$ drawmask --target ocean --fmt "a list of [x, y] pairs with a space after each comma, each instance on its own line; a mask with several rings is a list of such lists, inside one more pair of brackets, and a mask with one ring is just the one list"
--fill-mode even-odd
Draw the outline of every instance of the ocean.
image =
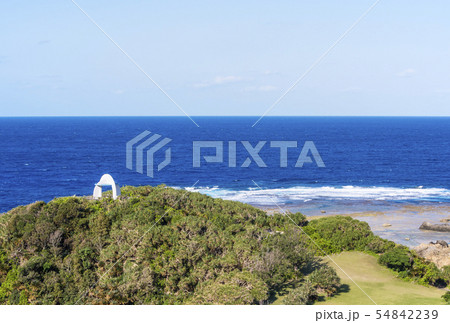
[[[418, 117], [267, 117], [254, 127], [255, 117], [195, 117], [198, 127], [185, 117], [25, 117], [21, 118], [0, 118], [0, 212], [4, 212], [16, 206], [40, 200], [47, 201], [59, 196], [90, 195], [95, 184], [104, 173], [109, 173], [121, 185], [157, 185], [163, 183], [170, 186], [185, 188], [197, 183], [195, 190], [217, 197], [270, 206], [277, 204], [281, 207], [315, 201], [320, 203], [319, 209], [338, 202], [347, 205], [354, 201], [391, 201], [397, 203], [450, 202], [450, 118]], [[153, 178], [126, 167], [126, 143], [145, 130], [172, 140], [167, 146], [171, 148], [171, 163], [159, 171], [155, 170]], [[222, 142], [223, 162], [205, 162], [204, 156], [215, 154], [214, 148], [202, 148], [200, 167], [193, 167], [193, 141], [211, 141]], [[301, 167], [295, 167], [301, 148], [308, 141], [312, 141], [326, 167], [319, 167], [313, 158]], [[258, 154], [266, 166], [260, 168], [252, 157], [247, 168], [241, 165], [251, 156], [241, 141], [248, 141], [253, 148], [261, 141], [265, 142]], [[280, 167], [280, 148], [270, 147], [272, 141], [296, 141], [298, 146], [287, 149], [287, 167]], [[229, 141], [236, 142], [236, 167], [229, 167]], [[164, 148], [159, 155], [155, 153], [155, 163], [164, 160]]]
[[[422, 221], [438, 222], [450, 215], [450, 118], [420, 117], [266, 117], [253, 128], [256, 117], [194, 117], [199, 127], [185, 117], [21, 117], [17, 118], [0, 118], [0, 212], [5, 212], [17, 206], [42, 200], [47, 202], [56, 197], [92, 195], [95, 185], [103, 174], [110, 173], [120, 186], [157, 185], [161, 184], [200, 192], [215, 197], [248, 203], [272, 212], [299, 211], [308, 216], [321, 216], [343, 214], [368, 222], [374, 232], [383, 237], [411, 246], [437, 239], [450, 240], [449, 234], [419, 230]], [[142, 138], [131, 147], [127, 163], [127, 142], [145, 132]], [[138, 146], [156, 134], [156, 141], [138, 151]], [[153, 164], [149, 167], [148, 151], [154, 146]], [[142, 170], [137, 165], [138, 155], [142, 156]]]

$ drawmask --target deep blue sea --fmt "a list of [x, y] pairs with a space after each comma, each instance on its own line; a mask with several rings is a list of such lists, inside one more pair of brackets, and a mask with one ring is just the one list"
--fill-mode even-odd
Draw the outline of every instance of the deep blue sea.
[[[102, 174], [109, 173], [121, 185], [157, 185], [163, 183], [176, 187], [191, 187], [198, 181], [195, 189], [213, 196], [253, 203], [268, 204], [275, 202], [285, 205], [313, 200], [358, 200], [426, 202], [450, 202], [450, 118], [418, 117], [267, 117], [254, 127], [255, 117], [193, 117], [200, 127], [195, 126], [187, 117], [53, 117], [0, 118], [0, 212], [4, 212], [16, 206], [40, 200], [47, 201], [59, 196], [90, 195]], [[172, 162], [158, 172], [156, 168], [153, 178], [126, 168], [126, 143], [146, 130], [172, 140], [155, 154], [155, 165], [165, 160], [165, 149], [170, 148]], [[223, 142], [223, 162], [207, 163], [203, 157], [216, 154], [215, 148], [202, 148], [200, 167], [193, 168], [193, 141], [212, 141]], [[294, 167], [305, 141], [313, 141], [326, 167], [318, 167], [316, 163], [306, 163], [301, 167]], [[240, 167], [250, 155], [241, 141], [248, 141], [252, 147], [264, 141], [258, 154], [267, 167], [259, 167], [251, 157], [249, 167]], [[298, 141], [298, 147], [287, 149], [287, 167], [280, 167], [280, 148], [270, 147], [271, 141]], [[236, 167], [229, 167], [229, 141], [236, 142]]]

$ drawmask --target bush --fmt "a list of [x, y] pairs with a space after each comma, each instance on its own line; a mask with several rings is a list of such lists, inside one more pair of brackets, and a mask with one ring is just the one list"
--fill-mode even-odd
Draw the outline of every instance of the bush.
[[445, 281], [449, 284], [450, 282], [450, 266], [444, 266], [442, 269], [442, 276]]
[[[326, 217], [310, 221], [308, 225], [304, 228], [305, 231], [326, 254], [350, 250], [359, 250], [364, 251], [369, 242], [373, 240], [374, 236], [369, 226], [366, 222], [359, 221], [350, 217], [344, 216], [335, 216], [331, 217]], [[319, 255], [323, 253], [318, 250]]]
[[381, 254], [386, 252], [395, 248], [396, 244], [392, 241], [380, 238], [379, 236], [374, 236], [366, 246], [366, 250], [372, 252], [376, 254]]
[[331, 267], [327, 265], [324, 265], [317, 270], [313, 271], [308, 278], [309, 280], [319, 293], [325, 292], [328, 297], [334, 295], [340, 287], [340, 279], [335, 270]]
[[5, 304], [10, 304], [10, 303], [9, 299], [11, 295], [16, 288], [17, 279], [18, 275], [18, 271], [16, 267], [14, 265], [10, 271], [9, 271], [4, 280], [0, 286], [0, 303]]
[[439, 287], [445, 287], [447, 284], [444, 272], [440, 270], [435, 264], [417, 256], [414, 256], [412, 269], [411, 270], [411, 275], [418, 280], [418, 283], [425, 285], [431, 285]]
[[303, 278], [303, 270], [317, 260], [305, 237], [296, 226], [306, 226], [306, 218], [300, 213], [290, 214], [293, 221], [284, 215], [269, 216], [261, 210], [242, 203], [211, 198], [202, 194], [173, 189], [165, 186], [153, 187], [122, 187], [122, 194], [116, 201], [106, 197], [98, 200], [75, 197], [58, 198], [48, 203], [39, 202], [11, 210], [0, 217], [0, 304], [74, 304], [88, 288], [93, 287], [79, 302], [89, 304], [182, 304], [186, 303], [243, 304], [265, 303], [277, 288], [300, 282]]
[[314, 261], [314, 255], [313, 251], [307, 248], [307, 237], [297, 229], [292, 227], [280, 234], [272, 234], [268, 236], [264, 242], [264, 247], [260, 256], [252, 269], [260, 275], [271, 289], [277, 289], [282, 288], [286, 283], [292, 280], [300, 280], [303, 276], [302, 270]]
[[238, 305], [260, 304], [268, 298], [268, 288], [264, 282], [254, 275], [248, 272], [241, 272], [235, 271], [233, 272], [221, 275], [213, 281], [208, 281], [200, 286], [196, 291], [195, 296], [190, 303], [195, 304], [215, 304]]
[[441, 296], [444, 300], [446, 303], [450, 305], [450, 291], [448, 291], [443, 295]]
[[379, 257], [378, 262], [383, 265], [396, 271], [401, 272], [411, 269], [413, 261], [411, 254], [407, 248], [403, 247], [397, 247], [385, 253]]
[[288, 305], [306, 305], [313, 304], [316, 299], [317, 299], [318, 295], [316, 290], [313, 285], [310, 281], [305, 281], [301, 286], [296, 288], [292, 290], [287, 294], [283, 300], [283, 304]]

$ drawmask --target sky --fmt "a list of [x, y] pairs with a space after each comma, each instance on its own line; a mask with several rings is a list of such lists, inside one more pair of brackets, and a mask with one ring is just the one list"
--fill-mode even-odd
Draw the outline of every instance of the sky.
[[[135, 116], [184, 115], [172, 100], [189, 115], [245, 115], [260, 116], [375, 2], [366, 0], [252, 1], [150, 1], [74, 0], [166, 93], [171, 99], [163, 93], [85, 15], [71, 0], [0, 1], [0, 116]], [[346, 116], [397, 115], [450, 116], [450, 2], [438, 0], [432, 2], [405, 0], [381, 0], [375, 8], [294, 88], [270, 111], [268, 115], [329, 116], [342, 115]]]

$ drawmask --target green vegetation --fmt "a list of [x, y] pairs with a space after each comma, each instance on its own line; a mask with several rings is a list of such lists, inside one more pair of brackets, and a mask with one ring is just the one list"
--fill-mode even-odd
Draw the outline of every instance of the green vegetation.
[[[288, 217], [278, 214], [269, 216], [263, 211], [242, 203], [215, 199], [201, 194], [172, 189], [162, 185], [157, 187], [124, 187], [118, 201], [107, 198], [97, 200], [75, 197], [58, 198], [48, 203], [40, 202], [16, 208], [0, 216], [0, 304], [269, 304], [273, 303], [294, 304], [311, 304], [319, 299], [342, 293], [341, 281], [335, 270], [322, 260], [323, 252], [338, 253], [348, 250], [358, 250], [380, 256], [380, 263], [397, 271], [401, 278], [415, 280], [423, 284], [446, 285], [449, 281], [449, 271], [443, 271], [406, 249], [373, 235], [367, 223], [345, 217], [322, 218], [308, 223], [301, 213], [292, 214]], [[309, 234], [313, 242], [301, 230]]]
[[442, 296], [442, 297], [447, 304], [450, 304], [450, 291], [448, 291], [443, 295]]
[[329, 297], [335, 294], [338, 290], [340, 286], [340, 279], [335, 270], [332, 267], [324, 266], [312, 272], [308, 277], [308, 279], [316, 290], [321, 293], [325, 293]]
[[319, 248], [328, 254], [338, 253], [344, 251], [353, 250], [366, 251], [376, 253], [382, 253], [395, 247], [395, 243], [378, 237], [373, 234], [368, 224], [350, 217], [340, 216], [335, 216], [331, 217], [324, 217], [310, 221], [308, 226], [304, 229], [307, 234], [314, 239]]
[[304, 283], [298, 287], [293, 287], [285, 297], [279, 297], [277, 304], [294, 305], [305, 305], [312, 304], [321, 297], [319, 295], [325, 295], [329, 297], [335, 294], [341, 286], [340, 281], [341, 281], [335, 270], [331, 267], [327, 266], [323, 266], [315, 270], [306, 278]]
[[317, 255], [323, 254], [322, 250], [328, 254], [339, 253], [345, 251], [362, 251], [374, 255], [380, 255], [378, 260], [380, 264], [385, 266], [397, 272], [399, 277], [405, 280], [411, 280], [423, 285], [432, 285], [438, 287], [446, 287], [450, 282], [450, 275], [447, 269], [439, 270], [436, 265], [420, 257], [413, 251], [404, 246], [398, 245], [391, 241], [380, 238], [372, 233], [368, 224], [349, 217], [336, 216], [322, 218], [310, 221], [304, 229], [314, 240], [317, 251]]
[[[268, 216], [263, 211], [241, 203], [215, 199], [199, 194], [161, 187], [124, 187], [121, 196], [117, 201], [107, 198], [98, 201], [75, 197], [58, 198], [48, 203], [40, 202], [16, 208], [0, 216], [0, 304], [72, 304], [77, 303], [100, 304], [269, 304], [274, 294], [292, 285], [301, 286], [309, 272], [326, 267], [308, 246], [307, 238], [296, 228], [307, 224], [304, 216], [298, 213], [289, 215], [296, 223], [281, 215]], [[317, 283], [317, 288], [327, 288], [331, 293], [333, 288]]]
[[445, 292], [435, 287], [428, 286], [424, 286], [397, 278], [395, 272], [377, 263], [377, 257], [366, 253], [352, 251], [330, 256], [336, 262], [329, 261], [329, 264], [334, 267], [341, 278], [341, 286], [336, 295], [330, 298], [323, 298], [314, 304], [323, 305], [346, 305], [350, 304], [359, 305], [372, 305], [373, 303], [367, 295], [380, 305], [444, 305], [441, 295]]
[[406, 248], [397, 247], [380, 256], [378, 262], [381, 264], [398, 272], [402, 272], [411, 269], [413, 260], [410, 256], [410, 254]]
[[283, 300], [282, 304], [287, 305], [309, 305], [313, 304], [318, 297], [318, 293], [310, 281], [306, 281], [305, 283], [298, 287], [291, 290]]

